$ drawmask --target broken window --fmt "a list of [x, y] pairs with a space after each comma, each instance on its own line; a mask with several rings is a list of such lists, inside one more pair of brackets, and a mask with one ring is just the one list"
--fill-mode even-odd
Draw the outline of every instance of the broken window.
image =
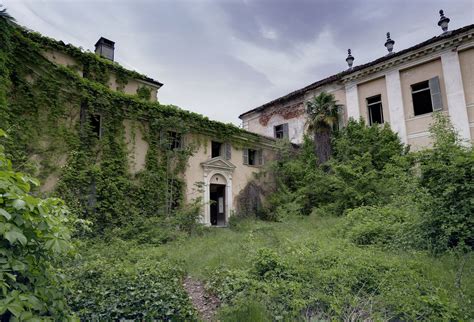
[[278, 139], [288, 138], [289, 136], [289, 132], [288, 123], [284, 123], [276, 126], [274, 126], [274, 137]]
[[227, 161], [231, 159], [231, 144], [226, 142], [226, 143], [217, 142], [215, 141], [211, 141], [211, 157], [214, 158], [220, 156], [224, 157]]
[[176, 132], [172, 131], [168, 131], [166, 141], [167, 139], [167, 148], [170, 150], [177, 150], [182, 148], [183, 146], [183, 137], [181, 133]]
[[99, 114], [89, 114], [89, 122], [90, 128], [92, 132], [96, 137], [100, 139], [101, 137], [102, 132], [101, 129], [101, 115]]
[[211, 144], [211, 148], [212, 152], [211, 153], [211, 157], [214, 158], [220, 156], [221, 156], [222, 152], [222, 143], [214, 141], [212, 141]]
[[377, 96], [373, 96], [366, 99], [367, 103], [369, 118], [369, 124], [372, 125], [378, 123], [376, 124], [381, 124], [384, 122], [383, 113], [382, 103], [381, 99], [381, 95], [375, 95]]
[[430, 113], [434, 111], [442, 110], [442, 102], [439, 79], [437, 76], [432, 79], [415, 84], [411, 85], [414, 114], [415, 116]]
[[262, 150], [248, 149], [244, 149], [243, 154], [243, 163], [246, 165], [263, 165], [263, 155]]

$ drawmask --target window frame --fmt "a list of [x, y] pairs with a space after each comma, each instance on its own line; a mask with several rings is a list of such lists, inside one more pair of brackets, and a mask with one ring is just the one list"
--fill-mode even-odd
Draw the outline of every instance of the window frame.
[[[369, 125], [371, 126], [374, 124], [384, 124], [385, 120], [384, 121], [383, 108], [382, 96], [381, 94], [377, 94], [366, 98], [366, 102], [369, 119]], [[381, 122], [373, 122], [372, 109], [370, 108], [376, 105], [379, 105], [380, 110]], [[373, 99], [378, 97], [379, 98], [377, 101], [369, 103], [369, 99]]]
[[[427, 80], [415, 83], [410, 85], [413, 110], [414, 117], [423, 116], [439, 111], [443, 110], [443, 105], [440, 80], [438, 75]], [[429, 92], [429, 98], [431, 110], [430, 111], [426, 110], [425, 112], [417, 113], [417, 108], [415, 104], [415, 99], [414, 95], [421, 93], [426, 93], [424, 92]], [[426, 83], [426, 87], [419, 89], [413, 90], [414, 87], [417, 87], [425, 83]], [[418, 110], [422, 109], [418, 105]]]

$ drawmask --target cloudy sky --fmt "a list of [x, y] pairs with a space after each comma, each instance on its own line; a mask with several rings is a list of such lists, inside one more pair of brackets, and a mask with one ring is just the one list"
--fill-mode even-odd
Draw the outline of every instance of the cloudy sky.
[[159, 102], [173, 104], [208, 116], [213, 119], [239, 124], [239, 114], [346, 68], [347, 48], [352, 48], [356, 66], [386, 54], [385, 33], [390, 31], [395, 42], [395, 50], [400, 50], [425, 40], [440, 33], [438, 9], [443, 9], [451, 21], [449, 28], [453, 29], [474, 23], [474, 0], [266, 0], [24, 0], [2, 0], [1, 2], [20, 24], [48, 36], [92, 50], [99, 37], [103, 36], [116, 42], [115, 59], [126, 67], [143, 73], [165, 84], [159, 92]]

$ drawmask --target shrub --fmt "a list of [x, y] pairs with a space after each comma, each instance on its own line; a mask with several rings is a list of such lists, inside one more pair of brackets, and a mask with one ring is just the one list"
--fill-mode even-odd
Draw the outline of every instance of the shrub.
[[[71, 316], [64, 297], [67, 290], [63, 284], [63, 277], [58, 270], [58, 264], [62, 258], [72, 250], [68, 225], [68, 212], [62, 201], [54, 198], [42, 199], [36, 198], [29, 194], [32, 185], [37, 187], [40, 182], [22, 173], [13, 171], [11, 163], [5, 156], [2, 145], [0, 148], [0, 295], [0, 315], [3, 320], [29, 320], [52, 319], [62, 320]], [[0, 129], [0, 136], [5, 134]]]
[[358, 245], [364, 246], [367, 245], [376, 245], [391, 248], [415, 248], [421, 245], [422, 241], [419, 236], [419, 223], [420, 217], [419, 210], [414, 207], [398, 207], [391, 205], [377, 207], [367, 206], [356, 208], [348, 211], [347, 215], [344, 219], [343, 228], [348, 239]]
[[164, 260], [140, 260], [129, 254], [133, 252], [131, 243], [114, 241], [108, 243], [108, 249], [103, 249], [106, 243], [99, 243], [100, 251], [88, 243], [84, 246], [92, 249], [89, 255], [84, 251], [85, 259], [78, 259], [70, 264], [67, 271], [71, 279], [70, 284], [73, 291], [68, 299], [70, 306], [82, 320], [88, 321], [119, 320], [125, 319], [142, 320], [191, 320], [195, 318], [195, 313], [187, 295], [181, 284], [183, 272], [176, 263], [172, 263]]
[[473, 200], [474, 192], [474, 150], [472, 146], [466, 147], [462, 144], [447, 117], [442, 114], [435, 114], [433, 124], [430, 131], [434, 139], [433, 149], [426, 150], [419, 153], [418, 159], [421, 176], [420, 185], [427, 189], [432, 198], [431, 203], [426, 205], [427, 214], [424, 218], [425, 235], [434, 251], [438, 252], [455, 247], [466, 247], [470, 249], [474, 249], [474, 204]]
[[360, 157], [368, 153], [371, 158], [371, 162], [376, 170], [382, 170], [385, 165], [394, 157], [405, 154], [407, 150], [396, 133], [392, 131], [389, 124], [367, 126], [362, 117], [359, 121], [349, 120], [348, 124], [337, 133], [333, 141], [334, 151], [334, 159], [338, 162], [346, 162], [358, 157]]
[[217, 293], [232, 312], [247, 312], [246, 299], [252, 299], [255, 303], [259, 303], [271, 313], [272, 319], [295, 320], [301, 319], [310, 320], [318, 319], [329, 320], [455, 320], [468, 315], [469, 308], [461, 308], [458, 304], [460, 294], [441, 287], [439, 281], [427, 278], [426, 273], [428, 264], [384, 253], [375, 249], [362, 249], [341, 241], [330, 240], [317, 243], [297, 243], [287, 247], [282, 247], [283, 253], [279, 255], [267, 249], [262, 249], [251, 267], [246, 270], [219, 270], [212, 273], [211, 290]]

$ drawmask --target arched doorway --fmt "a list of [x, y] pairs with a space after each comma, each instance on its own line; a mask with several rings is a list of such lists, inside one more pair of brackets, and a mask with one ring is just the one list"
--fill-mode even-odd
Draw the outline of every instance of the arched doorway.
[[209, 198], [210, 222], [211, 226], [226, 226], [227, 224], [226, 211], [228, 207], [226, 200], [226, 187], [227, 181], [223, 175], [219, 174], [214, 174], [211, 178], [209, 184]]
[[226, 160], [220, 157], [216, 157], [202, 163], [201, 164], [204, 169], [204, 211], [204, 217], [202, 218], [202, 222], [207, 225], [221, 227], [226, 226], [233, 207], [232, 202], [232, 174], [235, 168], [233, 164]]

